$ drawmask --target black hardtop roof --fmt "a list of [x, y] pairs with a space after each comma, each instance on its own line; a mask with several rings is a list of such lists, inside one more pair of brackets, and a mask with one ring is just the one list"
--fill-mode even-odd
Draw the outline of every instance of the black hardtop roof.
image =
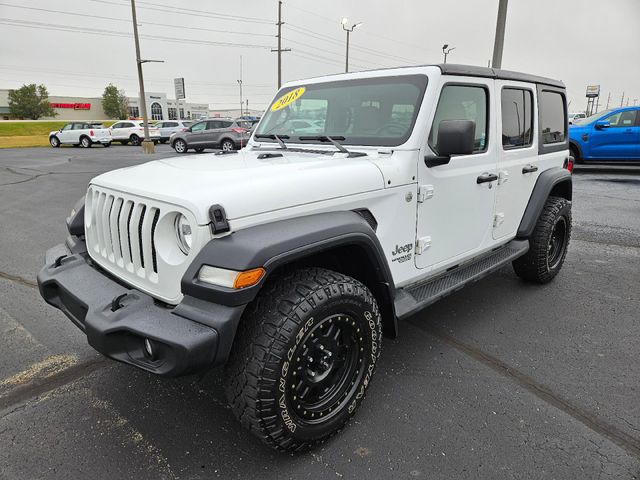
[[559, 88], [565, 88], [564, 82], [558, 80], [524, 73], [486, 67], [456, 64], [439, 64], [438, 66], [443, 74], [447, 75], [462, 76], [471, 76], [507, 80], [527, 82], [547, 85]]

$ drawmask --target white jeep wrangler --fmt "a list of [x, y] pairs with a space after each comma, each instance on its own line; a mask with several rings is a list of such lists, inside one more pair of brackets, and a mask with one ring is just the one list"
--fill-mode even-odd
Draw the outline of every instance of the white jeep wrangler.
[[[63, 311], [86, 335], [89, 343], [106, 356], [160, 375], [175, 376], [225, 365], [227, 398], [241, 423], [265, 442], [280, 450], [302, 450], [322, 442], [344, 425], [362, 401], [380, 355], [382, 336], [396, 336], [398, 320], [416, 313], [440, 298], [511, 262], [521, 278], [537, 284], [551, 281], [563, 265], [571, 232], [572, 160], [569, 156], [565, 88], [560, 81], [507, 71], [447, 64], [344, 74], [291, 83], [283, 87], [263, 117], [245, 150], [161, 160], [103, 174], [92, 180], [85, 198], [70, 212], [67, 243], [50, 249], [38, 278], [41, 293], [47, 302]], [[304, 131], [296, 131], [296, 118], [306, 121]]]

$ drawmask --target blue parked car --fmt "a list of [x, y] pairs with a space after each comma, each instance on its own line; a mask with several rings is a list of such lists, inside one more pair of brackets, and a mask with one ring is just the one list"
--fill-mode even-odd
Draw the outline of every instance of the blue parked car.
[[571, 154], [577, 163], [597, 161], [640, 161], [640, 107], [627, 107], [602, 111], [589, 117], [577, 121], [569, 127], [570, 144]]

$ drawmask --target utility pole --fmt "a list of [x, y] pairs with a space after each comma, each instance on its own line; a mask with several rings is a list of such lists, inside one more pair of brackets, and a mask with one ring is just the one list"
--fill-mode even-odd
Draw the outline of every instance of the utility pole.
[[606, 108], [608, 111], [610, 102], [611, 96], [611, 92], [609, 92], [608, 95], [607, 99]]
[[624, 91], [622, 94], [620, 107], [623, 107], [624, 99]]
[[146, 60], [142, 60], [140, 54], [140, 50], [138, 30], [136, 11], [135, 4], [135, 0], [131, 0], [133, 26], [136, 54], [136, 59], [140, 92], [140, 105], [143, 114], [144, 128], [144, 139], [142, 143], [144, 153], [155, 153], [155, 145], [150, 139], [149, 135], [148, 118], [146, 103], [146, 97], [144, 87], [144, 83], [142, 67], [142, 63], [154, 62], [158, 62], [162, 63], [162, 61]]
[[492, 63], [492, 67], [499, 69], [502, 67], [502, 61], [504, 41], [508, 0], [499, 0], [499, 4], [495, 37]]
[[280, 89], [282, 84], [282, 52], [287, 52], [292, 50], [290, 48], [282, 49], [282, 26], [284, 23], [282, 20], [282, 0], [278, 0], [278, 22], [276, 23], [277, 27], [277, 42], [278, 46], [277, 49], [271, 49], [271, 52], [277, 52], [278, 78], [278, 89]]
[[243, 115], [243, 104], [244, 104], [242, 92], [242, 82], [243, 84], [242, 75], [242, 56], [240, 56], [240, 79], [238, 80], [237, 81], [239, 85], [240, 99], [240, 115], [238, 116], [242, 117]]
[[348, 18], [343, 18], [341, 22], [342, 27], [345, 32], [346, 30], [346, 50], [345, 69], [345, 73], [349, 73], [349, 52], [350, 34], [357, 28], [363, 24], [361, 22], [354, 24], [350, 27], [347, 26], [348, 22]]

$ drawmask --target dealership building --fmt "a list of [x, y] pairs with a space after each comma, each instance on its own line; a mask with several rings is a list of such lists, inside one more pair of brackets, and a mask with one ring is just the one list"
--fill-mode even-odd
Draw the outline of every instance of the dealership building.
[[[76, 97], [51, 95], [48, 100], [58, 115], [52, 118], [43, 118], [43, 120], [52, 119], [63, 121], [86, 120], [109, 120], [102, 108], [102, 97]], [[209, 105], [190, 103], [180, 100], [177, 104], [175, 99], [168, 99], [166, 93], [146, 92], [146, 100], [147, 114], [150, 120], [169, 120], [176, 119], [179, 108], [180, 117], [186, 119], [197, 119], [201, 117], [210, 115]], [[0, 119], [11, 120], [8, 98], [9, 89], [0, 89]], [[138, 97], [128, 97], [129, 111], [130, 118], [141, 118], [140, 102]]]

